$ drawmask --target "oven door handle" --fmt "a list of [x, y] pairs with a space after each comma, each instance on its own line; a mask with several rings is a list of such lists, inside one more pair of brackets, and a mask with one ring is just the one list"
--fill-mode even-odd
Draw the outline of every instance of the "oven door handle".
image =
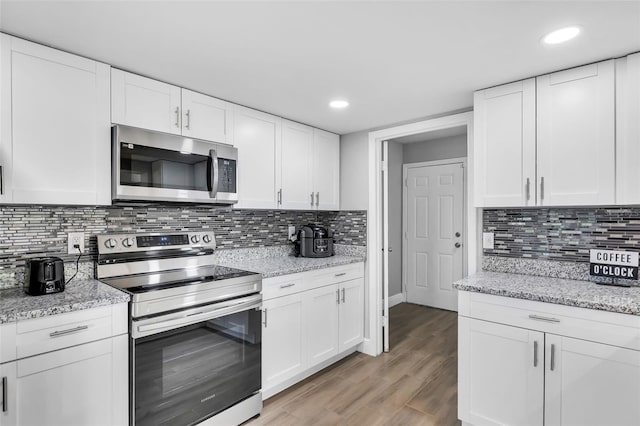
[[262, 299], [262, 295], [258, 295], [222, 303], [217, 303], [215, 308], [205, 310], [196, 308], [183, 312], [182, 316], [165, 320], [158, 320], [158, 318], [154, 318], [155, 322], [139, 324], [135, 324], [132, 328], [132, 336], [134, 339], [151, 335], [202, 322], [252, 309], [261, 307]]

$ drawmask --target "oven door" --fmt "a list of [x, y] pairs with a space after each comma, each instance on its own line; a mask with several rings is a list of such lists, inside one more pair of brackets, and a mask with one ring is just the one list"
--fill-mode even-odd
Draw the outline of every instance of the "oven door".
[[132, 424], [136, 426], [156, 425], [189, 425], [198, 423], [255, 394], [261, 390], [261, 295], [250, 296], [161, 316], [132, 322]]
[[[237, 193], [235, 199], [229, 197], [219, 190], [219, 182], [228, 184], [229, 180], [220, 175], [221, 166], [225, 166], [225, 171], [229, 168], [220, 152], [236, 152], [235, 148], [184, 137], [118, 125], [113, 127], [112, 134], [113, 141], [112, 152], [112, 176], [113, 200], [170, 201], [179, 202], [214, 203], [232, 203], [237, 201]], [[233, 160], [234, 171], [237, 162]], [[235, 177], [233, 183], [235, 191]]]

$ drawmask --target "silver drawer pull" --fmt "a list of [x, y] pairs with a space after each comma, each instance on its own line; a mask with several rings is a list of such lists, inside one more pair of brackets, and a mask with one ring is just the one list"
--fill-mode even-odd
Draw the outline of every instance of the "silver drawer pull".
[[3, 376], [2, 381], [2, 398], [3, 396], [2, 403], [2, 412], [7, 412], [8, 410], [8, 378]]
[[280, 288], [282, 289], [291, 287], [295, 286], [295, 283], [291, 283], [289, 284], [281, 285]]
[[559, 323], [560, 321], [559, 319], [550, 317], [545, 317], [531, 314], [530, 316], [529, 314], [529, 318], [535, 320], [549, 322], [555, 323]]
[[338, 277], [346, 275], [346, 272], [342, 272], [344, 273], [337, 273], [336, 272], [335, 277]]
[[50, 333], [50, 337], [57, 337], [77, 332], [85, 330], [86, 330], [90, 327], [87, 325], [83, 325], [74, 328], [65, 330], [57, 331]]

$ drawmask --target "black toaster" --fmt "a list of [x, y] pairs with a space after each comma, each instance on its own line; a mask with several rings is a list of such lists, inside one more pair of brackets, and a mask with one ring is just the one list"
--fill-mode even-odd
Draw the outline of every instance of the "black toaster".
[[39, 258], [26, 259], [24, 283], [25, 292], [30, 295], [42, 295], [64, 291], [65, 287], [64, 268], [63, 260], [57, 257], [39, 257]]
[[304, 257], [317, 258], [328, 257], [333, 256], [333, 245], [334, 241], [333, 236], [333, 231], [320, 225], [308, 224], [303, 226], [298, 230], [296, 243], [297, 255]]

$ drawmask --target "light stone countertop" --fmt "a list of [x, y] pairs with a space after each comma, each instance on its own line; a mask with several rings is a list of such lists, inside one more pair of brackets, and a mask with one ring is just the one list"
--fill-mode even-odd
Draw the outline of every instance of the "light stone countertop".
[[83, 277], [76, 277], [66, 286], [63, 292], [37, 296], [26, 295], [22, 287], [0, 290], [0, 324], [34, 318], [76, 311], [114, 304], [128, 302], [130, 299], [129, 295], [95, 279]]
[[454, 287], [460, 290], [557, 304], [635, 315], [640, 315], [640, 286], [624, 287], [601, 285], [588, 281], [583, 281], [518, 274], [484, 271], [472, 275], [454, 283]]
[[281, 256], [247, 259], [229, 259], [219, 262], [220, 265], [240, 269], [246, 270], [262, 274], [263, 278], [267, 278], [284, 275], [337, 266], [350, 264], [360, 262], [364, 262], [364, 257], [354, 256], [335, 255], [330, 257], [322, 258], [307, 258], [291, 256]]

